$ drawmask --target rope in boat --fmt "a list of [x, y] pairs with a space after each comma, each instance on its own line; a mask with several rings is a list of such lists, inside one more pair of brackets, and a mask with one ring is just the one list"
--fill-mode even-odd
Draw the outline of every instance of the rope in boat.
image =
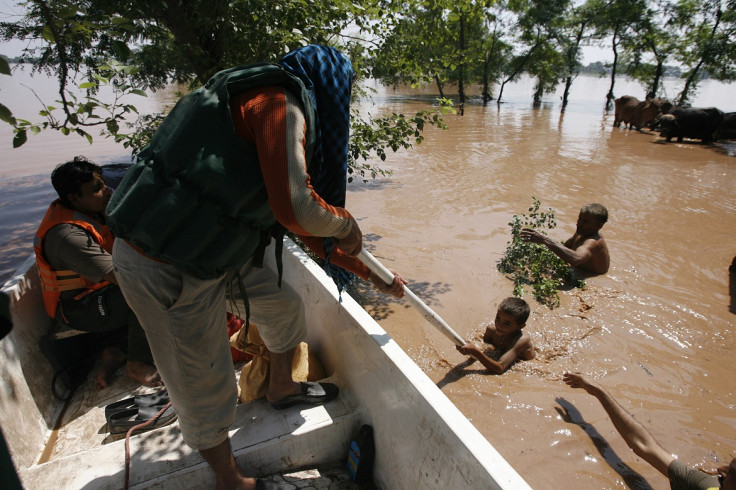
[[130, 468], [130, 438], [134, 431], [141, 429], [158, 420], [162, 415], [171, 405], [171, 401], [169, 401], [158, 413], [148, 420], [130, 428], [126, 434], [125, 447], [125, 475], [124, 490], [129, 490]]

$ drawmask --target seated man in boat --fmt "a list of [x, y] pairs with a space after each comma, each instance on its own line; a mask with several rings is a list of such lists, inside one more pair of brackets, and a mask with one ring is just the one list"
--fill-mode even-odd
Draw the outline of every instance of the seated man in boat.
[[695, 490], [720, 489], [736, 490], [736, 456], [728, 464], [716, 468], [717, 475], [710, 474], [690, 468], [676, 458], [659, 444], [644, 426], [643, 426], [629, 413], [602, 387], [596, 383], [592, 382], [585, 376], [579, 373], [565, 373], [562, 380], [572, 388], [581, 388], [598, 399], [610, 418], [617, 430], [632, 450], [670, 480], [670, 487], [675, 490]]
[[264, 250], [275, 234], [277, 255], [284, 227], [297, 235], [315, 253], [373, 283], [381, 291], [401, 297], [405, 282], [398, 274], [388, 285], [355, 258], [362, 248], [362, 232], [344, 205], [347, 170], [352, 64], [334, 48], [310, 45], [287, 54], [278, 64], [257, 64], [220, 71], [201, 88], [184, 96], [171, 111], [116, 190], [107, 209], [108, 223], [117, 235], [113, 256], [122, 290], [145, 329], [157, 365], [177, 413], [184, 442], [198, 451], [214, 470], [218, 488], [264, 488], [274, 484], [249, 477], [236, 465], [227, 431], [236, 415], [237, 387], [226, 331], [226, 292], [244, 290], [246, 325], [253, 319], [270, 353], [270, 376], [265, 398], [278, 410], [297, 404], [322, 404], [338, 395], [338, 387], [331, 383], [293, 382], [291, 368], [295, 347], [307, 337], [305, 311], [299, 292], [280, 280], [280, 274], [261, 266]]
[[127, 356], [118, 345], [108, 345], [102, 350], [103, 366], [96, 379], [96, 387], [103, 388], [109, 384], [114, 373], [124, 365], [127, 375], [147, 386], [161, 386], [161, 380], [152, 361], [152, 357], [144, 332], [134, 314], [128, 306], [117, 283], [111, 255], [114, 237], [105, 223], [105, 208], [112, 193], [103, 180], [101, 167], [79, 155], [71, 161], [58, 165], [50, 178], [60, 198], [52, 202], [36, 233], [34, 244], [36, 260], [41, 277], [44, 305], [47, 313], [51, 318], [74, 329], [90, 332], [113, 332], [122, 334], [122, 342], [116, 342], [126, 347]]
[[500, 302], [494, 322], [487, 326], [483, 339], [485, 343], [493, 345], [499, 360], [486, 356], [483, 351], [474, 344], [469, 342], [463, 346], [456, 346], [457, 350], [463, 354], [475, 357], [493, 374], [503, 374], [516, 360], [532, 360], [536, 354], [529, 334], [523, 330], [530, 313], [530, 308], [525, 300], [515, 297], [509, 297]]
[[575, 233], [563, 244], [557, 242], [545, 235], [533, 229], [527, 228], [522, 229], [520, 235], [522, 240], [545, 245], [554, 253], [572, 266], [594, 274], [604, 274], [608, 271], [610, 264], [609, 252], [605, 240], [599, 232], [608, 219], [608, 213], [605, 207], [597, 203], [584, 205], [580, 210]]

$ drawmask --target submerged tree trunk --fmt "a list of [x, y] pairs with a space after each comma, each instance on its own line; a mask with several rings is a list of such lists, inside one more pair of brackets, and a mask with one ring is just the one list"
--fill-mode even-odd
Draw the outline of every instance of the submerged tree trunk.
[[533, 105], [536, 107], [540, 105], [541, 103], [542, 98], [543, 94], [543, 83], [541, 79], [538, 79], [535, 89], [533, 97]]
[[466, 99], [465, 89], [464, 85], [465, 63], [464, 50], [465, 52], [465, 19], [464, 15], [461, 15], [459, 21], [459, 26], [460, 30], [459, 37], [459, 49], [461, 58], [459, 68], [458, 87], [458, 91], [460, 103], [458, 111], [460, 116], [464, 115], [464, 103]]
[[518, 65], [516, 68], [502, 83], [497, 100], [497, 104], [500, 104], [505, 84], [511, 81], [520, 73], [521, 73], [529, 59], [530, 59], [535, 50], [540, 46], [542, 41], [538, 39], [536, 44], [522, 57], [517, 58], [517, 60], [520, 60]]
[[687, 102], [691, 90], [697, 85], [697, 81], [700, 73], [700, 70], [705, 62], [709, 52], [713, 47], [711, 44], [719, 27], [722, 13], [719, 9], [716, 15], [715, 22], [711, 30], [709, 39], [707, 44], [704, 48], [698, 63], [690, 72], [687, 78], [683, 89], [678, 98], [677, 104], [681, 105]]
[[441, 98], [444, 98], [443, 86], [438, 76], [435, 73], [434, 77], [438, 90], [440, 99]]
[[563, 94], [561, 111], [564, 111], [568, 102], [571, 85], [578, 72], [577, 69], [577, 56], [579, 52], [581, 43], [586, 27], [586, 22], [582, 22], [579, 29], [576, 34], [574, 45], [568, 50], [567, 57], [569, 73], [565, 80], [565, 88]]
[[651, 45], [651, 49], [657, 62], [655, 73], [650, 89], [646, 97], [649, 98], [656, 98], [659, 91], [661, 80], [664, 74], [664, 64], [665, 58], [658, 53], [656, 45], [652, 41]]
[[494, 29], [493, 40], [490, 50], [486, 54], [484, 62], [483, 71], [483, 82], [482, 95], [483, 105], [486, 106], [488, 102], [493, 98], [490, 92], [490, 64], [493, 57], [495, 53], [496, 45], [496, 40], [495, 31]]
[[659, 91], [659, 87], [661, 79], [663, 75], [664, 68], [663, 61], [657, 58], [657, 64], [654, 78], [652, 82], [651, 88], [646, 97], [649, 98], [656, 98]]
[[618, 32], [619, 28], [618, 25], [614, 31], [612, 42], [612, 48], [614, 56], [613, 58], [611, 76], [611, 84], [608, 92], [606, 96], [606, 110], [610, 110], [612, 103], [614, 99], [614, 90], [615, 80], [617, 68], [618, 54], [617, 50], [618, 38]]
[[568, 76], [565, 80], [565, 86], [563, 94], [561, 110], [563, 113], [568, 103], [569, 94], [573, 78], [572, 76]]
[[697, 77], [699, 76], [700, 69], [703, 63], [702, 59], [696, 66], [689, 74], [687, 78], [682, 90], [678, 97], [676, 104], [678, 105], [682, 105], [688, 102], [690, 93], [692, 89], [696, 84]]

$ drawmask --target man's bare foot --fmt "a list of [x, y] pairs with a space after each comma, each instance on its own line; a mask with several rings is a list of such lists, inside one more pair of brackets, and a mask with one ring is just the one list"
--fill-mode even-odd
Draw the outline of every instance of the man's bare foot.
[[293, 381], [290, 381], [289, 383], [281, 385], [276, 385], [276, 383], [270, 383], [266, 393], [266, 400], [272, 403], [291, 395], [297, 395], [302, 393], [301, 384]]
[[114, 347], [104, 348], [102, 352], [102, 369], [97, 373], [95, 388], [98, 390], [105, 388], [109, 385], [112, 377], [117, 370], [125, 364], [126, 358], [125, 354], [118, 348]]
[[127, 362], [125, 374], [130, 377], [138, 381], [142, 384], [149, 387], [155, 387], [162, 386], [163, 383], [155, 366], [151, 364], [140, 362], [134, 362], [130, 361]]

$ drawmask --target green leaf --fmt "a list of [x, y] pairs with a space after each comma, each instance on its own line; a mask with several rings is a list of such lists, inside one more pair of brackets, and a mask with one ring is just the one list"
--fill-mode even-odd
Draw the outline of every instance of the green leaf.
[[4, 105], [0, 103], [0, 120], [4, 121], [14, 126], [16, 125], [16, 120], [13, 116], [11, 111]]
[[104, 84], [107, 83], [109, 83], [109, 78], [106, 78], [97, 73], [93, 73], [92, 76], [99, 81]]
[[16, 133], [16, 134], [13, 140], [13, 148], [17, 148], [23, 145], [27, 140], [27, 134], [26, 130], [21, 130]]
[[131, 52], [127, 45], [123, 42], [119, 40], [114, 40], [112, 43], [112, 48], [115, 55], [118, 60], [122, 61], [126, 61], [130, 56]]
[[54, 44], [55, 42], [55, 38], [53, 34], [51, 27], [47, 25], [43, 27], [41, 34], [43, 39], [50, 43], [50, 44]]
[[147, 97], [147, 93], [143, 90], [138, 89], [134, 89], [129, 92], [132, 94], [138, 95], [140, 96]]
[[0, 55], [0, 74], [11, 75], [10, 67], [8, 58], [4, 55]]
[[80, 128], [76, 128], [75, 131], [79, 134], [86, 137], [90, 145], [93, 143], [93, 139], [91, 135]]
[[93, 82], [86, 82], [79, 85], [80, 90], [81, 89], [87, 89], [96, 87], [100, 86], [97, 83]]

